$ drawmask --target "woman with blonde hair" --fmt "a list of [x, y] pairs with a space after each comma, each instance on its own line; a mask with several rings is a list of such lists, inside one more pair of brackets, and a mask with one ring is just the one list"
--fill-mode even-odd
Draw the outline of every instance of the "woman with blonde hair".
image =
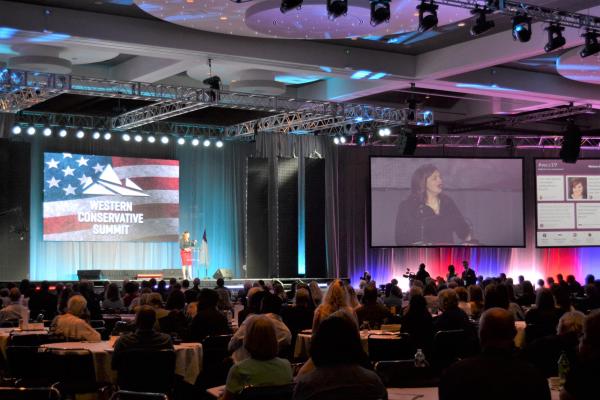
[[309, 291], [315, 308], [316, 308], [321, 304], [323, 297], [322, 291], [321, 290], [316, 281], [311, 281], [309, 284]]
[[347, 313], [350, 318], [357, 323], [358, 326], [356, 314], [349, 303], [349, 296], [344, 284], [341, 280], [337, 279], [331, 283], [324, 297], [323, 301], [315, 311], [312, 330], [314, 335], [318, 328], [320, 323], [330, 315], [339, 311]]

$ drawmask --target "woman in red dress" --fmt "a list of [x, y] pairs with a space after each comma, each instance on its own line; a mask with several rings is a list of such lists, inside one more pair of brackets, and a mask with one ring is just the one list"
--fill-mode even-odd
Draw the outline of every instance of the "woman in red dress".
[[187, 279], [192, 280], [192, 251], [193, 243], [190, 239], [190, 235], [189, 231], [184, 231], [179, 240], [181, 260], [182, 264], [182, 269], [183, 279]]

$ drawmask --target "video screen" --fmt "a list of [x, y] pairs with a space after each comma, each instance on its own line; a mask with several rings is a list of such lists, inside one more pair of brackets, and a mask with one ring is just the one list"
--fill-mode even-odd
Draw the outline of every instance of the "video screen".
[[371, 157], [371, 247], [433, 247], [454, 246], [499, 247], [525, 247], [523, 207], [522, 159], [427, 158]]
[[536, 188], [537, 230], [536, 235], [538, 247], [567, 247], [600, 246], [600, 160], [579, 160], [574, 164], [564, 163], [560, 160], [536, 159]]
[[175, 160], [133, 158], [64, 153], [44, 153], [43, 226], [43, 240], [48, 241], [131, 241], [170, 242], [178, 240], [179, 226], [179, 162]]

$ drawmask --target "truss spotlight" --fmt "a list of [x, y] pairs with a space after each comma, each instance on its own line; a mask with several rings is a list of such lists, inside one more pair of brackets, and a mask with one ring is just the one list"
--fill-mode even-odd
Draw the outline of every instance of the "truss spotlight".
[[147, 137], [147, 141], [150, 143], [155, 143], [156, 139], [155, 137], [151, 135], [152, 136], [149, 136]]
[[328, 15], [330, 19], [334, 19], [343, 15], [347, 15], [348, 5], [348, 0], [327, 0], [327, 7]]
[[565, 133], [563, 139], [559, 155], [562, 161], [566, 163], [575, 163], [579, 157], [581, 144], [582, 135], [579, 128], [572, 119], [569, 119], [567, 125]]
[[333, 143], [336, 145], [339, 145], [340, 143], [340, 138], [337, 136], [336, 135], [333, 139]]
[[473, 36], [477, 36], [482, 34], [495, 27], [494, 21], [487, 21], [486, 15], [490, 13], [490, 11], [486, 9], [476, 8], [470, 12], [473, 14], [478, 14], [475, 24], [471, 27], [470, 34]]
[[344, 136], [340, 136], [339, 139], [340, 144], [345, 144], [347, 141], [346, 137]]
[[105, 141], [106, 140], [107, 141], [111, 139], [112, 138], [112, 134], [110, 132], [106, 132], [103, 137]]
[[85, 134], [83, 130], [79, 129], [76, 133], [76, 137], [79, 139], [80, 139], [84, 138]]
[[223, 141], [219, 139], [220, 140], [217, 140], [215, 144], [217, 148], [222, 148], [224, 144], [224, 142]]
[[141, 135], [137, 134], [134, 137], [135, 142], [139, 143], [142, 142], [143, 139]]
[[184, 145], [186, 142], [184, 137], [179, 137], [177, 140], [177, 144], [180, 145]]
[[371, 25], [376, 26], [384, 22], [388, 22], [391, 16], [390, 5], [390, 0], [371, 0]]
[[585, 43], [584, 47], [580, 52], [580, 57], [585, 58], [597, 54], [600, 50], [600, 45], [598, 42], [598, 33], [594, 31], [589, 31], [582, 35], [585, 39]]
[[33, 126], [31, 126], [27, 128], [27, 134], [31, 136], [35, 135], [36, 131], [36, 128]]
[[551, 24], [544, 29], [548, 32], [548, 41], [544, 48], [545, 52], [550, 52], [564, 46], [566, 44], [566, 40], [562, 34], [565, 28], [557, 24]]
[[191, 142], [192, 146], [196, 147], [197, 146], [198, 146], [200, 142], [198, 138], [193, 138]]
[[98, 140], [101, 136], [100, 132], [96, 131], [95, 131], [92, 136], [94, 140]]
[[131, 140], [131, 136], [127, 133], [124, 133], [122, 136], [122, 140], [126, 142], [129, 142]]
[[391, 129], [389, 128], [385, 127], [383, 128], [379, 128], [378, 133], [379, 136], [382, 137], [386, 137], [391, 135]]
[[203, 142], [203, 146], [205, 147], [209, 147], [211, 145], [211, 141], [209, 139], [205, 139]]
[[418, 32], [424, 32], [436, 27], [437, 27], [438, 23], [438, 19], [437, 12], [438, 6], [432, 2], [428, 3], [424, 0], [421, 3], [417, 8], [419, 15], [419, 25]]
[[281, 3], [280, 9], [281, 13], [285, 13], [293, 9], [295, 9], [300, 8], [303, 2], [303, 0], [282, 0]]
[[528, 42], [531, 38], [532, 33], [531, 28], [531, 24], [532, 20], [529, 16], [525, 15], [517, 14], [512, 20], [513, 27], [512, 28], [512, 33], [513, 39], [522, 42]]
[[22, 129], [19, 125], [15, 125], [12, 129], [12, 133], [15, 135], [20, 135], [22, 133]]
[[45, 127], [43, 131], [43, 135], [46, 137], [48, 137], [52, 135], [52, 129], [48, 127]]
[[59, 132], [59, 137], [63, 138], [67, 136], [68, 133], [66, 129], [61, 129]]
[[355, 143], [360, 146], [364, 145], [368, 142], [368, 138], [369, 138], [367, 134], [361, 133], [362, 134], [357, 134], [355, 137]]
[[168, 144], [169, 142], [169, 137], [167, 136], [162, 136], [161, 139], [160, 138], [162, 144]]

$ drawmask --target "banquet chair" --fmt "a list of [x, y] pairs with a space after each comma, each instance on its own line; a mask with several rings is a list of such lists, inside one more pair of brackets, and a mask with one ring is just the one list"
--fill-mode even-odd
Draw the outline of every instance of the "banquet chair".
[[[8, 371], [8, 375], [15, 380], [15, 384], [21, 386], [33, 387], [38, 386], [42, 387], [49, 386], [55, 383], [49, 375], [47, 370], [48, 364], [48, 354], [46, 349], [35, 346], [15, 346], [9, 345], [6, 350], [6, 355]], [[37, 366], [34, 368], [31, 366]]]
[[118, 371], [117, 383], [120, 390], [140, 392], [162, 393], [168, 395], [172, 393], [175, 382], [175, 352], [172, 350], [137, 350], [132, 350], [126, 351], [121, 355], [119, 364], [112, 366]]
[[109, 400], [168, 400], [168, 397], [164, 394], [160, 393], [140, 392], [129, 391], [123, 390], [119, 390], [112, 394]]
[[372, 334], [368, 336], [368, 346], [369, 360], [374, 361], [408, 359], [414, 356], [416, 350], [410, 338], [409, 334], [403, 333], [397, 337], [391, 338], [387, 335], [374, 335]]
[[0, 387], [0, 399], [5, 400], [61, 400], [61, 394], [55, 387], [37, 387], [33, 388], [19, 387]]
[[107, 387], [96, 381], [96, 376], [93, 356], [90, 350], [82, 349], [57, 349], [51, 348], [47, 350], [48, 358], [48, 368], [47, 372], [57, 383], [56, 387], [63, 393], [70, 395], [89, 393], [95, 393], [103, 390]]
[[90, 326], [96, 330], [101, 336], [101, 340], [106, 340], [110, 339], [108, 337], [110, 332], [106, 329], [106, 324], [104, 320], [90, 320]]
[[399, 388], [416, 387], [436, 387], [439, 383], [439, 377], [431, 366], [421, 367], [416, 367], [413, 359], [405, 360], [381, 361], [375, 364], [375, 371], [381, 379], [383, 383], [386, 387], [395, 387]]
[[208, 388], [223, 385], [225, 383], [229, 369], [232, 363], [229, 356], [228, 345], [233, 335], [228, 335], [218, 335], [206, 337], [202, 342], [203, 356], [203, 366], [201, 375], [199, 376], [197, 384], [202, 388]]
[[0, 322], [0, 328], [8, 328], [15, 327], [15, 328], [19, 326], [19, 321], [17, 320], [10, 320], [6, 321]]
[[433, 365], [440, 369], [444, 369], [455, 362], [472, 355], [476, 354], [478, 346], [476, 339], [462, 329], [458, 330], [454, 330], [440, 331], [435, 334], [433, 342], [432, 357]]
[[265, 386], [246, 386], [236, 397], [236, 399], [241, 400], [291, 400], [293, 396], [294, 384], [287, 384], [289, 385]]

